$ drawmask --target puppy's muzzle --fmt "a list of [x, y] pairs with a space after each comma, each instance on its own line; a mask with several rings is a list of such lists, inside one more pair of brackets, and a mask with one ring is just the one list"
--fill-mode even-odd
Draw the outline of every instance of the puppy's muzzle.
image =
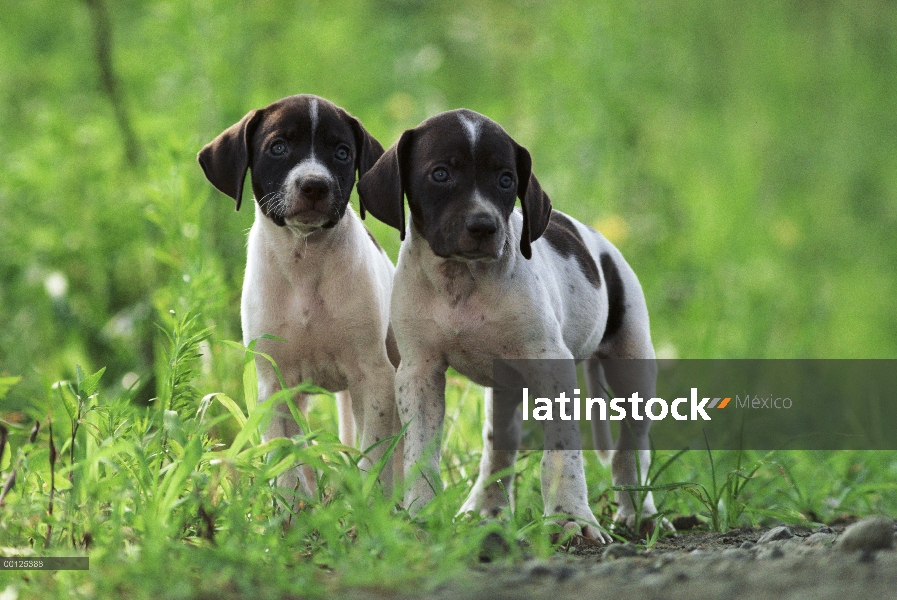
[[453, 254], [453, 258], [468, 261], [491, 261], [500, 257], [503, 245], [501, 224], [496, 215], [486, 212], [474, 212], [466, 217], [463, 223], [463, 232], [460, 238], [460, 248]]
[[300, 194], [306, 199], [313, 203], [323, 200], [328, 200], [330, 193], [330, 183], [323, 179], [309, 177], [302, 181], [299, 187]]
[[332, 181], [318, 176], [309, 175], [295, 182], [293, 189], [293, 193], [289, 195], [288, 208], [285, 215], [285, 221], [289, 224], [303, 229], [323, 227], [332, 227], [340, 218], [339, 210], [335, 203], [334, 185]]
[[466, 229], [469, 235], [476, 240], [481, 241], [485, 241], [495, 235], [498, 229], [498, 221], [494, 216], [487, 213], [476, 213], [468, 217], [465, 224]]

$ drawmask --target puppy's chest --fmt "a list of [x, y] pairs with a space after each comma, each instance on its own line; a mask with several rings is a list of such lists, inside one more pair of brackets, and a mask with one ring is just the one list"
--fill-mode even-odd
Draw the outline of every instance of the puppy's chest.
[[321, 290], [313, 287], [303, 290], [292, 289], [288, 286], [271, 286], [260, 291], [259, 298], [244, 307], [244, 319], [247, 324], [249, 337], [256, 337], [266, 333], [282, 338], [284, 342], [270, 344], [275, 359], [284, 369], [298, 372], [302, 379], [311, 379], [323, 387], [332, 387], [326, 383], [343, 377], [339, 357], [344, 356], [346, 348], [352, 348], [345, 320], [336, 318], [336, 308], [325, 300]]
[[512, 358], [526, 356], [525, 348], [532, 343], [532, 336], [526, 324], [519, 314], [505, 304], [490, 302], [477, 298], [471, 298], [466, 301], [455, 305], [442, 302], [433, 307], [435, 343], [442, 349], [446, 359], [453, 368], [480, 383], [491, 376], [493, 360], [497, 358]]

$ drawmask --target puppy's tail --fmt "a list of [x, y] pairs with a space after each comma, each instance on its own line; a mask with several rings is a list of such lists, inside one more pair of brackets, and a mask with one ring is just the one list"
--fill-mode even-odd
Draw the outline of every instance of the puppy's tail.
[[[610, 465], [614, 450], [614, 444], [608, 421], [600, 420], [592, 420], [591, 425], [594, 445], [598, 459], [606, 466]], [[584, 361], [584, 373], [588, 392], [591, 397], [608, 397], [608, 387], [603, 370], [598, 359]]]

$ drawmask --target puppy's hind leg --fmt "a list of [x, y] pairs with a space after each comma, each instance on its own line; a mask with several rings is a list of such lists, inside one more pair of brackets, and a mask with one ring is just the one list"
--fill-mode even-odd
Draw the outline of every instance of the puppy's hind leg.
[[[482, 433], [483, 447], [478, 478], [458, 514], [473, 512], [485, 516], [498, 516], [502, 508], [509, 505], [513, 508], [513, 490], [514, 474], [512, 470], [516, 462], [517, 450], [522, 436], [519, 406], [495, 406], [493, 388], [489, 387], [485, 389], [484, 400], [485, 415]], [[504, 428], [497, 433], [504, 435], [500, 444], [501, 449], [496, 449], [496, 439], [494, 427]], [[500, 479], [495, 476], [502, 472]]]
[[[657, 365], [645, 318], [644, 327], [639, 327], [633, 322], [624, 323], [623, 328], [609, 341], [603, 342], [599, 354], [602, 366], [613, 397], [630, 399], [636, 393], [641, 399], [642, 419], [636, 419], [628, 412], [625, 420], [621, 423], [620, 436], [611, 460], [611, 469], [614, 486], [646, 486], [650, 467], [650, 449], [649, 430], [651, 422], [643, 413], [647, 400], [656, 396]], [[629, 491], [615, 491], [615, 498], [618, 508], [615, 520], [623, 523], [632, 530], [638, 521], [650, 517], [657, 513], [651, 492]], [[664, 528], [673, 529], [664, 519], [661, 524]]]
[[[293, 504], [298, 506], [299, 502], [302, 498], [314, 498], [316, 491], [316, 476], [313, 468], [309, 465], [302, 464], [288, 470], [277, 477], [277, 486], [285, 495], [298, 493], [300, 497]], [[265, 432], [263, 438], [266, 442], [277, 437], [290, 438], [303, 433], [299, 425], [292, 416], [286, 404], [281, 404], [275, 410], [275, 414]], [[297, 407], [303, 415], [307, 415], [309, 398], [308, 394], [297, 394], [294, 399]]]
[[[594, 447], [599, 460], [606, 466], [611, 464], [614, 446], [609, 421], [593, 418], [591, 424]], [[609, 387], [601, 365], [597, 357], [584, 361], [583, 365], [588, 395], [593, 398], [599, 397], [609, 401]]]

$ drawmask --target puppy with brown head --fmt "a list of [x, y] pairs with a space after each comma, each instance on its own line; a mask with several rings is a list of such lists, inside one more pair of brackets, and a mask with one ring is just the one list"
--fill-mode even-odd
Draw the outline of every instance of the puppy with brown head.
[[[387, 346], [389, 302], [394, 269], [391, 262], [354, 213], [348, 202], [357, 177], [365, 174], [384, 151], [356, 118], [327, 100], [313, 95], [296, 95], [252, 111], [205, 146], [197, 157], [207, 178], [219, 190], [233, 198], [239, 211], [246, 172], [250, 171], [256, 218], [250, 231], [241, 306], [244, 344], [268, 334], [281, 339], [259, 339], [256, 348], [274, 358], [289, 387], [307, 381], [337, 394], [341, 439], [346, 444], [355, 443], [357, 425], [362, 450], [394, 433], [394, 367], [389, 354], [397, 364], [397, 355]], [[277, 479], [280, 487], [310, 495], [316, 489], [312, 470], [295, 468]], [[281, 387], [269, 361], [258, 357], [259, 401], [264, 402]], [[265, 440], [301, 433], [283, 405], [265, 433]], [[383, 444], [360, 464], [366, 469], [384, 448]], [[382, 476], [385, 486], [391, 485], [391, 470], [388, 465]], [[308, 399], [302, 394], [296, 401], [305, 413]]]
[[[495, 514], [513, 497], [513, 475], [509, 475], [517, 452], [492, 448], [494, 433], [520, 443], [519, 408], [492, 403], [493, 359], [571, 359], [539, 376], [545, 395], [576, 387], [574, 359], [654, 358], [645, 299], [635, 274], [615, 247], [596, 231], [555, 210], [533, 173], [531, 155], [492, 120], [467, 109], [438, 114], [404, 133], [359, 182], [359, 195], [370, 214], [401, 231], [403, 240], [393, 289], [391, 321], [402, 359], [396, 378], [396, 398], [402, 422], [407, 424], [404, 455], [406, 478], [420, 468], [421, 476], [409, 481], [404, 504], [414, 513], [439, 490], [439, 444], [445, 409], [445, 371], [449, 366], [487, 388], [483, 455], [479, 477], [461, 510]], [[542, 462], [542, 492], [546, 515], [566, 514], [580, 525], [582, 536], [610, 542], [590, 509], [577, 429], [567, 421], [545, 421], [546, 450]], [[649, 465], [647, 420], [628, 420], [611, 461], [614, 485], [635, 485], [644, 480]], [[616, 371], [612, 360], [595, 361], [586, 376], [595, 391], [605, 378], [618, 397], [638, 392], [644, 399], [654, 396], [656, 368], [650, 359], [645, 369]], [[618, 519], [633, 524], [639, 504], [643, 516], [657, 513], [650, 495], [617, 493]], [[595, 430], [599, 447], [611, 448], [605, 422]], [[641, 473], [637, 472], [636, 449], [639, 453]], [[405, 196], [410, 216], [405, 224]]]

